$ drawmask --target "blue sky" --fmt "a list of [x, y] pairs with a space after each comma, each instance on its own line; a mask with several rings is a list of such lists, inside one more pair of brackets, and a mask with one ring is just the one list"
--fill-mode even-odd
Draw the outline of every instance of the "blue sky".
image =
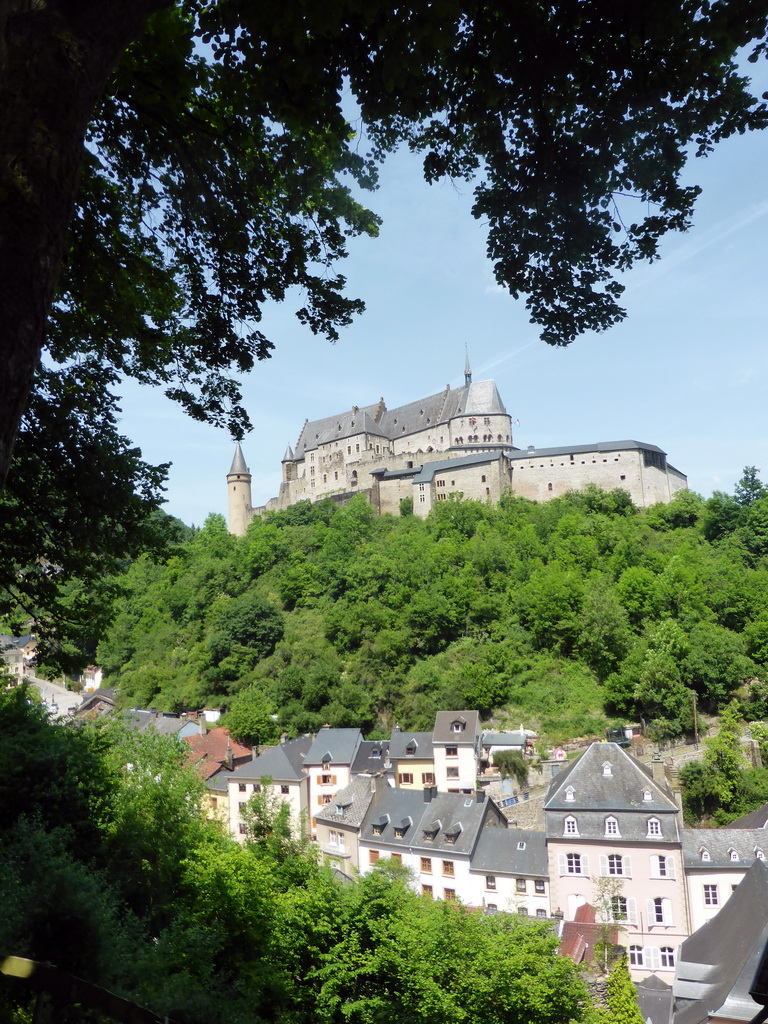
[[[660, 262], [638, 267], [623, 278], [628, 319], [608, 332], [582, 336], [566, 349], [554, 349], [539, 341], [523, 305], [496, 287], [485, 251], [485, 231], [470, 215], [471, 188], [424, 184], [418, 159], [399, 152], [383, 168], [380, 189], [366, 200], [385, 219], [378, 239], [355, 239], [343, 268], [350, 293], [365, 300], [367, 309], [333, 346], [299, 326], [289, 305], [268, 309], [263, 326], [276, 345], [275, 354], [244, 380], [244, 397], [255, 428], [242, 445], [252, 474], [254, 505], [278, 493], [281, 458], [288, 444], [294, 445], [304, 421], [384, 399], [390, 408], [462, 382], [466, 344], [475, 380], [494, 377], [511, 416], [521, 421], [513, 436], [518, 448], [632, 439], [660, 445], [694, 490], [706, 496], [716, 489], [731, 491], [744, 465], [757, 465], [768, 482], [767, 368], [768, 187], [765, 176], [767, 137], [764, 133], [730, 139], [705, 160], [691, 160], [685, 178], [703, 187], [690, 232], [665, 239]], [[159, 393], [128, 385], [123, 393], [121, 429], [152, 463], [171, 461], [166, 510], [187, 523], [201, 525], [210, 512], [226, 513], [226, 475], [234, 448], [226, 432], [190, 421]]]

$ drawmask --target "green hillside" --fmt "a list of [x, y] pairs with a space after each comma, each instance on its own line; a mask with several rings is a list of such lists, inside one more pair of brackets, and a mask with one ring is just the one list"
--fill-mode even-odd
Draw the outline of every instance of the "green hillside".
[[222, 517], [213, 516], [162, 565], [142, 557], [126, 572], [113, 624], [99, 645], [97, 658], [125, 704], [176, 711], [205, 706], [229, 709], [261, 741], [322, 726], [361, 726], [369, 735], [388, 731], [396, 720], [403, 728], [431, 729], [436, 709], [478, 708], [484, 718], [536, 727], [550, 740], [602, 732], [607, 718], [645, 717], [657, 738], [679, 734], [691, 726], [694, 693], [702, 711], [715, 713], [738, 692], [749, 718], [763, 717], [765, 667], [768, 662], [768, 497], [751, 469], [731, 496], [717, 493], [708, 501], [684, 491], [669, 504], [638, 511], [623, 492], [586, 491], [538, 504], [508, 495], [495, 507], [458, 499], [440, 503], [425, 522], [409, 514], [377, 517], [361, 498], [340, 509], [332, 503], [302, 503], [253, 523], [244, 539], [229, 535]]

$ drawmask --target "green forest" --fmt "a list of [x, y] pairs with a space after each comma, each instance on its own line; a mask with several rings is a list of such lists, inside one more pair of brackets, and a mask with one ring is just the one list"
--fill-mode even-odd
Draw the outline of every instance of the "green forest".
[[[557, 954], [557, 937], [547, 924], [509, 914], [490, 915], [413, 894], [405, 871], [388, 861], [358, 881], [340, 882], [330, 869], [319, 867], [304, 842], [292, 838], [282, 814], [253, 797], [252, 829], [242, 846], [200, 813], [201, 782], [184, 764], [184, 746], [174, 738], [128, 732], [117, 725], [52, 725], [20, 688], [0, 693], [0, 803], [0, 969], [9, 955], [47, 962], [180, 1024], [379, 1024], [386, 1021], [510, 1024], [572, 1024], [602, 1021], [573, 962]], [[0, 1019], [17, 1024], [31, 1023], [35, 997], [28, 980], [0, 974]], [[35, 1020], [88, 1024], [104, 1018], [73, 1004], [67, 1008], [43, 1007]]]
[[643, 719], [652, 738], [664, 741], [693, 729], [694, 698], [700, 715], [716, 714], [736, 696], [745, 719], [764, 718], [768, 694], [768, 495], [754, 468], [748, 467], [733, 494], [715, 493], [709, 500], [684, 490], [669, 503], [638, 510], [623, 491], [585, 490], [539, 504], [506, 494], [497, 506], [457, 499], [442, 502], [422, 521], [404, 501], [400, 517], [376, 516], [361, 497], [346, 505], [301, 503], [253, 522], [244, 538], [231, 537], [222, 518], [213, 515], [162, 559], [147, 554], [137, 559], [118, 580], [113, 622], [89, 656], [96, 658], [124, 705], [179, 711], [207, 706], [224, 709], [234, 733], [251, 742], [272, 742], [282, 730], [292, 735], [322, 726], [359, 726], [371, 737], [387, 734], [396, 722], [408, 729], [431, 729], [437, 709], [475, 708], [486, 721], [537, 728], [544, 742], [602, 734], [610, 722]]

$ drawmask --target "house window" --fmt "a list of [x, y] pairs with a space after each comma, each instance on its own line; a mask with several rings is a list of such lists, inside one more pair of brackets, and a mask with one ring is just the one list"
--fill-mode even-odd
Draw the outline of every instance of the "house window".
[[247, 806], [247, 801], [243, 801], [239, 802], [239, 808], [241, 814], [243, 811]]
[[435, 785], [435, 777], [434, 773], [430, 772], [426, 772], [421, 774], [421, 780], [423, 785]]
[[455, 889], [450, 888], [446, 888], [444, 891], [444, 901], [456, 901], [456, 893]]
[[660, 953], [661, 965], [662, 968], [674, 968], [675, 964], [675, 955], [672, 947], [661, 947]]
[[210, 803], [211, 809], [216, 809], [218, 805], [218, 798], [216, 797], [211, 797], [210, 799]]
[[758, 860], [764, 860], [764, 853], [762, 849], [758, 848], [756, 848], [754, 852], [755, 854], [755, 858]]
[[260, 784], [254, 784], [253, 788], [253, 792], [256, 793], [261, 793], [262, 789]]
[[612, 777], [612, 770], [610, 762], [607, 761], [602, 763], [602, 773], [604, 777]]
[[575, 796], [575, 792], [574, 787], [570, 786], [565, 789], [565, 798], [566, 802], [574, 802]]
[[582, 872], [581, 855], [577, 853], [568, 853], [566, 856], [566, 873], [580, 875]]
[[666, 898], [659, 897], [648, 901], [648, 918], [650, 924], [672, 925], [671, 901]]
[[369, 850], [369, 864], [373, 865], [377, 863], [380, 857], [380, 852], [373, 850]]
[[432, 873], [432, 863], [431, 858], [425, 857], [421, 857], [421, 872], [426, 873]]
[[714, 884], [704, 884], [704, 903], [708, 906], [719, 906], [718, 886]]
[[281, 784], [281, 794], [285, 795], [289, 795], [290, 791], [289, 785], [285, 784]]
[[651, 877], [656, 878], [674, 878], [674, 863], [672, 857], [661, 855], [651, 857]]
[[485, 906], [485, 912], [488, 914], [494, 914], [497, 912], [498, 908], [497, 904], [491, 903], [487, 903]]
[[624, 859], [621, 855], [615, 854], [610, 854], [607, 858], [608, 876], [619, 876], [624, 875]]
[[535, 880], [534, 884], [535, 894], [545, 894], [545, 880]]
[[642, 967], [644, 964], [643, 948], [638, 945], [631, 945], [629, 948], [629, 961], [631, 966]]
[[627, 898], [621, 895], [611, 897], [610, 905], [611, 921], [626, 921], [628, 917], [628, 909]]
[[575, 817], [569, 816], [564, 820], [564, 835], [579, 835], [577, 820]]
[[525, 841], [521, 840], [517, 842], [517, 849], [519, 850], [523, 850], [527, 847]]
[[329, 793], [321, 796], [320, 800], [323, 805], [327, 805], [331, 803], [332, 797]]
[[620, 836], [618, 821], [615, 817], [607, 817], [605, 820], [605, 836]]
[[392, 853], [389, 858], [395, 863], [402, 864], [402, 855], [398, 853]]
[[240, 823], [239, 826], [239, 835], [243, 835], [247, 833], [247, 827], [244, 823]]
[[542, 908], [538, 908], [536, 911], [536, 917], [539, 918], [546, 918], [546, 910]]
[[707, 862], [711, 860], [709, 852], [706, 848], [701, 848], [700, 852], [700, 856], [702, 861]]
[[406, 829], [401, 827], [396, 827], [394, 830], [394, 834], [395, 838], [404, 838], [406, 831]]
[[377, 748], [373, 748], [371, 752], [371, 758], [374, 759], [380, 759], [381, 755], [381, 751]]
[[740, 859], [738, 852], [734, 849], [729, 850], [730, 861], [739, 861]]
[[655, 818], [649, 818], [647, 824], [647, 836], [651, 837], [654, 836], [661, 836], [662, 834], [661, 825], [659, 820]]
[[516, 878], [516, 893], [527, 893], [527, 880], [522, 878]]
[[458, 748], [455, 746], [447, 746], [445, 752], [447, 757], [458, 757]]
[[458, 721], [454, 721], [452, 724], [452, 731], [456, 733], [463, 732], [465, 728], [465, 723]]
[[485, 885], [486, 889], [491, 890], [496, 890], [496, 876], [490, 875], [485, 878]]
[[459, 778], [459, 768], [456, 766], [447, 766], [447, 778], [452, 778], [456, 779]]
[[246, 784], [244, 783], [239, 783], [238, 786], [238, 791], [242, 793], [246, 792], [247, 791]]
[[443, 875], [453, 877], [454, 875], [454, 862], [443, 860], [442, 863], [442, 871]]
[[518, 915], [523, 916], [528, 916], [528, 911], [527, 907], [523, 906], [518, 906], [517, 911]]
[[401, 785], [409, 785], [413, 784], [413, 773], [400, 773], [398, 777], [399, 783]]
[[651, 802], [652, 798], [652, 792], [647, 789], [643, 791], [643, 798], [644, 802]]
[[422, 884], [421, 888], [421, 892], [423, 896], [432, 897], [433, 891], [432, 885]]
[[329, 774], [325, 775], [321, 775], [321, 785], [331, 785], [333, 777]]
[[383, 826], [380, 824], [372, 824], [372, 834], [378, 836], [382, 834], [383, 830]]

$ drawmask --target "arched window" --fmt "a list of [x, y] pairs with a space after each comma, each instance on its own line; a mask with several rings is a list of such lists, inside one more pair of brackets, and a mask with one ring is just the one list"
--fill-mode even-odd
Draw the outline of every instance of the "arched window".
[[701, 861], [706, 862], [710, 861], [711, 859], [709, 851], [704, 847], [700, 847], [700, 855]]
[[662, 831], [660, 821], [656, 818], [649, 818], [647, 822], [647, 837], [662, 836]]
[[564, 835], [573, 835], [577, 836], [579, 835], [577, 819], [572, 816], [567, 816], [564, 821]]
[[731, 861], [739, 861], [740, 859], [738, 852], [734, 849], [732, 847], [729, 851], [729, 857]]
[[643, 947], [636, 945], [631, 945], [629, 948], [629, 961], [631, 966], [642, 967], [644, 963]]
[[675, 964], [675, 950], [671, 947], [661, 947], [660, 951], [661, 967], [664, 968], [674, 968]]
[[619, 836], [620, 834], [618, 820], [613, 816], [608, 816], [605, 820], [605, 836]]
[[617, 895], [612, 897], [610, 906], [611, 920], [615, 922], [622, 921], [626, 921], [628, 917], [628, 903], [627, 898], [622, 895]]

